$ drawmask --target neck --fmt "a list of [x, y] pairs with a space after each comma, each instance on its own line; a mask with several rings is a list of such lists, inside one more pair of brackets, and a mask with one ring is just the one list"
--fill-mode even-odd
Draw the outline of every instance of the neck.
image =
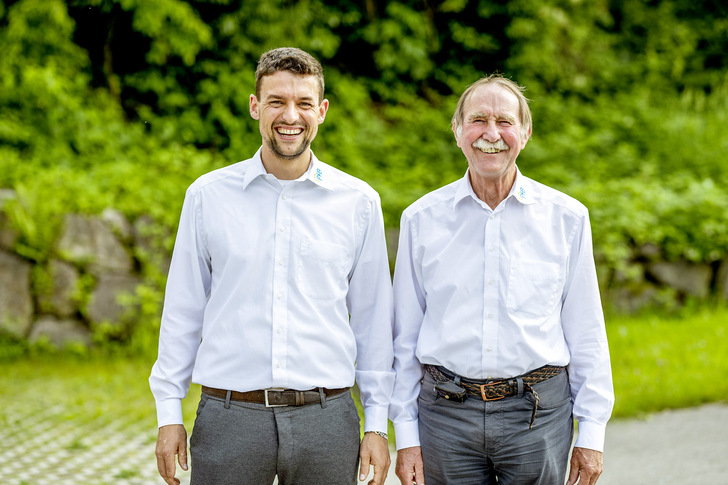
[[294, 159], [282, 159], [264, 148], [261, 154], [261, 159], [266, 172], [271, 174], [280, 180], [294, 180], [302, 176], [308, 169], [312, 156], [310, 150], [298, 157]]
[[495, 178], [489, 178], [478, 175], [471, 170], [469, 174], [470, 183], [476, 196], [485, 203], [493, 210], [508, 196], [515, 181], [516, 175], [515, 169], [512, 173], [504, 175], [506, 176]]

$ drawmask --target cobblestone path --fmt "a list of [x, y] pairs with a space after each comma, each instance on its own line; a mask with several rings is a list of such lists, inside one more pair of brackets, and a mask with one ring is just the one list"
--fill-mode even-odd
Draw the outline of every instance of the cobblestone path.
[[[44, 409], [43, 403], [34, 403], [26, 408], [12, 407], [4, 409], [0, 418], [0, 482], [6, 485], [35, 485], [42, 484], [65, 485], [106, 485], [110, 484], [135, 485], [164, 484], [157, 472], [154, 455], [156, 430], [147, 423], [121, 423], [107, 422], [102, 418], [91, 420], [76, 420], [67, 418], [67, 409], [61, 405], [50, 406]], [[189, 474], [179, 473], [183, 485], [189, 484]]]

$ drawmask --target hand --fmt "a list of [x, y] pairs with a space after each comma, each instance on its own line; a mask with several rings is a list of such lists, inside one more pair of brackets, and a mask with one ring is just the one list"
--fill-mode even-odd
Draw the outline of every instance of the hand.
[[175, 476], [176, 467], [175, 462], [175, 455], [177, 455], [179, 463], [182, 469], [187, 471], [187, 436], [186, 431], [183, 425], [170, 425], [159, 428], [158, 438], [155, 452], [157, 459], [158, 472], [168, 485], [179, 485], [180, 481]]
[[388, 446], [388, 442], [385, 438], [374, 433], [365, 433], [360, 448], [360, 460], [361, 460], [359, 481], [364, 481], [369, 474], [370, 466], [374, 466], [374, 472], [372, 480], [368, 482], [368, 485], [383, 485], [391, 462]]
[[602, 452], [585, 448], [575, 447], [572, 453], [569, 478], [567, 485], [575, 485], [578, 479], [579, 485], [593, 485], [597, 483], [598, 478], [601, 474], [603, 469], [603, 456]]
[[396, 465], [396, 473], [402, 485], [425, 485], [424, 475], [423, 462], [420, 446], [406, 448], [400, 449], [397, 454]]

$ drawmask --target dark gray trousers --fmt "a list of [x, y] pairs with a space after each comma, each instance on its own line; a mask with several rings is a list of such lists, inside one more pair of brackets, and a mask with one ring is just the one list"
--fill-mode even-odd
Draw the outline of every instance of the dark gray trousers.
[[334, 484], [356, 484], [360, 430], [358, 413], [349, 392], [326, 399], [325, 405], [313, 404], [298, 407], [294, 406], [267, 408], [262, 404], [232, 402], [202, 394], [190, 442], [191, 468], [191, 485], [272, 484], [277, 474], [279, 485]]
[[493, 484], [506, 485], [555, 485], [564, 483], [573, 432], [572, 406], [567, 372], [532, 386], [541, 397], [533, 427], [529, 429], [533, 408], [534, 398], [529, 392], [497, 401], [486, 402], [470, 394], [464, 403], [453, 402], [437, 396], [432, 377], [426, 372], [419, 398], [419, 428], [426, 483], [430, 485], [444, 484], [473, 485]]

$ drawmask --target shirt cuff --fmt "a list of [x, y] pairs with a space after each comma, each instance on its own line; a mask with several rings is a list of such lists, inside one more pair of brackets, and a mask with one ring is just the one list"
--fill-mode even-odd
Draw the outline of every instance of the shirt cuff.
[[396, 449], [398, 450], [406, 448], [420, 446], [418, 421], [405, 421], [407, 422], [394, 423]]
[[575, 443], [575, 447], [590, 449], [603, 452], [606, 432], [606, 426], [592, 421], [580, 421], [578, 424], [578, 435]]
[[183, 424], [183, 418], [181, 404], [181, 400], [172, 398], [171, 399], [167, 399], [156, 401], [158, 427], [174, 424]]
[[364, 432], [371, 431], [379, 431], [383, 433], [387, 433], [387, 406], [371, 406], [364, 408]]

